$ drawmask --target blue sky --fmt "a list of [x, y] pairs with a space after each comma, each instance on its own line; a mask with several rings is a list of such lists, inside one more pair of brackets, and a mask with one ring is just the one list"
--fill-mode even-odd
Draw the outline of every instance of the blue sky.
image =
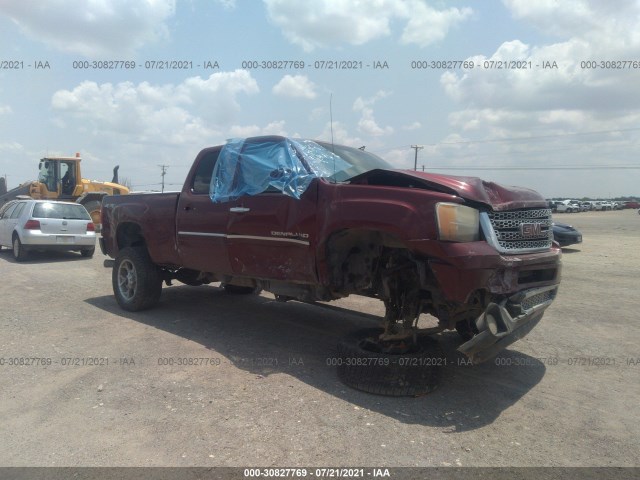
[[[0, 175], [6, 175], [10, 187], [35, 178], [38, 159], [46, 155], [82, 153], [85, 177], [109, 180], [113, 166], [138, 189], [159, 189], [161, 165], [168, 165], [166, 183], [178, 190], [197, 151], [240, 135], [281, 134], [328, 140], [331, 133], [329, 105], [332, 98], [334, 140], [378, 153], [399, 168], [413, 168], [415, 145], [420, 145], [418, 166], [441, 173], [472, 175], [507, 184], [529, 186], [549, 197], [640, 195], [638, 151], [640, 139], [640, 1], [566, 0], [439, 1], [429, 0], [177, 0], [0, 0]], [[74, 62], [134, 60], [134, 69], [74, 68]], [[188, 69], [151, 69], [148, 62], [187, 61]], [[282, 68], [242, 68], [263, 61], [299, 62]], [[349, 61], [356, 69], [319, 69], [331, 61]], [[444, 68], [411, 68], [415, 61], [449, 62]], [[474, 69], [459, 68], [458, 61], [473, 63]], [[36, 62], [47, 62], [50, 68], [34, 69]], [[502, 63], [527, 69], [494, 68]], [[205, 62], [217, 63], [220, 68], [204, 69]], [[374, 69], [376, 63], [389, 68]]]

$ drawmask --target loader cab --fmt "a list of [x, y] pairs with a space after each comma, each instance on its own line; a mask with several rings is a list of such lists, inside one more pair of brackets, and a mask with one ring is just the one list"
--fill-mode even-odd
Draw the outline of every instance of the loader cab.
[[39, 170], [38, 181], [41, 185], [41, 197], [48, 199], [63, 199], [77, 196], [76, 188], [82, 189], [80, 178], [80, 157], [61, 157], [59, 158], [43, 158], [39, 164]]

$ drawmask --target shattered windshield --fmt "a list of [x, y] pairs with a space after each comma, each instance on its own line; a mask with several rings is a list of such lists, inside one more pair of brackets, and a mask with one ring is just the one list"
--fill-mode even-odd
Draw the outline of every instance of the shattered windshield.
[[298, 199], [306, 190], [314, 178], [325, 178], [330, 181], [341, 182], [372, 169], [387, 169], [392, 167], [377, 156], [359, 149], [302, 139], [293, 139], [277, 136], [266, 136], [243, 139], [230, 139], [221, 150], [213, 171], [210, 186], [210, 197], [214, 203], [232, 201], [244, 195], [256, 195], [271, 188]]
[[333, 153], [350, 164], [349, 168], [341, 170], [337, 170], [332, 174], [325, 177], [332, 181], [341, 182], [345, 181], [353, 177], [374, 169], [394, 169], [391, 165], [381, 158], [376, 155], [357, 148], [350, 147], [323, 142], [316, 142], [321, 146]]
[[336, 172], [347, 171], [353, 167], [350, 163], [314, 142], [307, 140], [293, 140], [289, 138], [273, 136], [244, 139], [231, 139], [221, 150], [213, 171], [210, 187], [210, 197], [214, 203], [231, 201], [245, 195], [255, 195], [272, 188], [298, 199], [306, 190], [314, 178], [327, 178]]

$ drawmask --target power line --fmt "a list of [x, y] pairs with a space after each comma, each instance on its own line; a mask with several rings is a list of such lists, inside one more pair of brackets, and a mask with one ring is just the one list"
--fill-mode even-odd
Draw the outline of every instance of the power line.
[[[640, 131], [640, 127], [632, 127], [634, 128], [616, 129], [595, 131], [579, 132], [573, 132], [554, 134], [519, 137], [513, 137], [498, 139], [461, 140], [461, 141], [446, 142], [424, 143], [423, 145], [429, 146], [450, 145], [457, 145], [483, 143], [525, 142], [532, 140], [558, 138], [576, 136], [601, 135], [604, 134]], [[403, 145], [401, 146], [388, 148], [380, 151], [388, 151], [407, 148], [407, 147], [414, 148], [414, 146]]]
[[429, 167], [429, 170], [592, 170], [600, 170], [604, 169], [611, 170], [627, 170], [640, 169], [640, 165], [577, 165], [573, 166], [567, 165], [554, 165], [552, 166], [485, 166], [481, 167], [467, 166], [450, 167], [452, 166], [433, 166]]

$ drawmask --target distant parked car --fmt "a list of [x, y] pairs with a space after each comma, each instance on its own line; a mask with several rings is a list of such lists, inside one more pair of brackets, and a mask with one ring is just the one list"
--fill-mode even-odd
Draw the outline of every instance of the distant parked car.
[[611, 210], [613, 209], [613, 205], [608, 201], [602, 201], [600, 202], [601, 208], [601, 210]]
[[569, 213], [580, 212], [579, 205], [575, 205], [571, 200], [563, 200], [565, 201], [557, 202], [556, 205], [556, 210], [559, 214], [564, 212]]
[[575, 244], [582, 243], [582, 234], [574, 227], [570, 225], [562, 223], [558, 223], [554, 222], [552, 225], [553, 236], [555, 241], [559, 243], [561, 247], [564, 247]]
[[591, 202], [585, 201], [581, 202], [580, 203], [580, 210], [583, 211], [589, 211], [592, 209], [592, 205]]
[[626, 208], [630, 208], [628, 209], [636, 208], [640, 208], [640, 202], [634, 201], [628, 201], [623, 203], [625, 209]]
[[10, 247], [17, 262], [25, 260], [31, 250], [47, 250], [78, 251], [85, 257], [90, 257], [94, 254], [96, 238], [95, 227], [88, 212], [83, 205], [75, 203], [56, 201], [30, 199], [9, 202], [2, 210], [0, 214], [0, 247]]

